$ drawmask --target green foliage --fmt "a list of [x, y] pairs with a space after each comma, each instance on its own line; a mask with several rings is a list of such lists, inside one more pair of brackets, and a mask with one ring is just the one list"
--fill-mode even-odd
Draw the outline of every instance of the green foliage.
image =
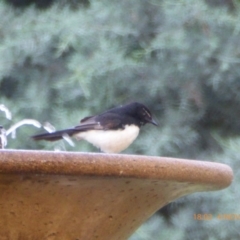
[[[25, 118], [34, 118], [42, 123], [50, 122], [58, 129], [76, 125], [84, 117], [123, 103], [136, 100], [145, 103], [154, 113], [160, 124], [158, 129], [151, 126], [144, 127], [139, 137], [125, 153], [166, 156], [218, 161], [229, 164], [235, 171], [235, 181], [230, 188], [221, 192], [194, 195], [180, 200], [189, 204], [183, 206], [178, 202], [179, 208], [171, 212], [171, 224], [166, 220], [163, 213], [150, 220], [131, 239], [165, 239], [167, 235], [175, 239], [239, 239], [235, 230], [240, 227], [238, 222], [212, 220], [200, 223], [192, 220], [193, 213], [239, 213], [237, 183], [239, 183], [238, 151], [240, 128], [240, 79], [239, 61], [240, 57], [240, 1], [201, 1], [185, 0], [175, 1], [171, 0], [153, 1], [141, 0], [137, 1], [95, 0], [73, 7], [73, 1], [53, 1], [45, 10], [37, 8], [38, 4], [20, 8], [14, 7], [4, 1], [0, 2], [0, 89], [0, 102], [10, 109], [13, 115], [13, 121], [6, 120], [4, 114], [0, 115], [2, 124], [5, 128]], [[64, 149], [70, 151], [97, 151], [93, 147], [81, 142], [76, 144], [74, 148], [62, 142], [58, 143], [32, 142], [29, 136], [39, 131], [29, 125], [17, 130], [17, 139], [9, 139], [7, 148], [26, 149]]]

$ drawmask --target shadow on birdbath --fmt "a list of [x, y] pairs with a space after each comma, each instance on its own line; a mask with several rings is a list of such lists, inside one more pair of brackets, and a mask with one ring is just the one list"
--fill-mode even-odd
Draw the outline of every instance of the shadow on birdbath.
[[71, 240], [75, 239], [122, 240], [127, 239], [139, 226], [164, 205], [182, 196], [196, 192], [220, 190], [230, 185], [233, 177], [232, 169], [226, 165], [218, 163], [169, 158], [118, 154], [105, 154], [39, 151], [1, 150], [0, 155], [0, 236], [6, 239], [40, 240], [44, 239], [53, 240], [58, 239]]

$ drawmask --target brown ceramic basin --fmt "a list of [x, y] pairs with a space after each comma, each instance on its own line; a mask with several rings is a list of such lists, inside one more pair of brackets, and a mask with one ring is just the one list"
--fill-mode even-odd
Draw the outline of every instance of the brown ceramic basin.
[[59, 152], [35, 151], [20, 151], [2, 150], [0, 154], [0, 240], [81, 240], [122, 240], [126, 239], [146, 220], [157, 210], [177, 198], [194, 192], [220, 190], [230, 185], [233, 176], [230, 167], [218, 163], [168, 158], [130, 155]]

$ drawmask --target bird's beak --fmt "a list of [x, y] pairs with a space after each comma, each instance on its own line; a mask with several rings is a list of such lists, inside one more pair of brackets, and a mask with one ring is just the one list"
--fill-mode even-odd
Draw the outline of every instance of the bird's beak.
[[153, 119], [149, 119], [148, 122], [156, 126], [158, 126], [158, 123]]

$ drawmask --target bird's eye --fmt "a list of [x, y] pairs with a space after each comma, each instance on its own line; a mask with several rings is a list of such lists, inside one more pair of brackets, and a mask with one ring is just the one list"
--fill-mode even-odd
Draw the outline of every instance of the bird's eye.
[[142, 111], [142, 115], [145, 116], [146, 116], [146, 111], [143, 107]]
[[144, 116], [146, 116], [150, 118], [151, 117], [150, 113], [147, 113], [149, 112], [145, 109], [142, 109], [142, 116], [146, 117]]

